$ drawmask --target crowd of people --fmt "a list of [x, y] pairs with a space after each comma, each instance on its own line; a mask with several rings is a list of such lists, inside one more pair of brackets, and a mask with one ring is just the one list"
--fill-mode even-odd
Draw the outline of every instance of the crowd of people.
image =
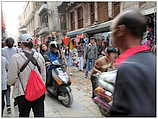
[[[2, 116], [6, 101], [7, 112], [11, 114], [10, 99], [10, 86], [14, 85], [13, 92], [13, 97], [19, 108], [19, 117], [29, 117], [30, 110], [33, 109], [34, 115], [36, 117], [44, 117], [44, 99], [45, 95], [43, 95], [35, 101], [30, 102], [25, 99], [25, 93], [23, 90], [21, 85], [26, 87], [29, 74], [33, 68], [37, 71], [42, 78], [43, 82], [46, 82], [46, 76], [51, 76], [51, 66], [46, 69], [46, 65], [58, 59], [61, 63], [66, 64], [67, 71], [69, 75], [72, 75], [71, 66], [75, 66], [78, 67], [78, 70], [84, 72], [84, 77], [88, 79], [90, 71], [93, 74], [107, 71], [108, 67], [112, 69], [117, 67], [118, 69], [113, 99], [113, 103], [111, 111], [111, 116], [154, 116], [156, 103], [155, 102], [155, 62], [153, 53], [150, 52], [153, 47], [154, 42], [152, 33], [147, 35], [147, 41], [142, 43], [143, 45], [139, 44], [142, 40], [143, 34], [145, 31], [145, 21], [142, 15], [134, 11], [128, 11], [123, 14], [120, 14], [115, 20], [113, 24], [111, 36], [113, 47], [109, 46], [107, 42], [103, 38], [99, 44], [97, 39], [93, 37], [82, 39], [78, 43], [75, 48], [70, 48], [70, 45], [58, 44], [57, 41], [52, 41], [48, 44], [41, 44], [40, 47], [34, 47], [32, 40], [32, 37], [28, 34], [22, 34], [19, 39], [18, 47], [14, 47], [14, 39], [10, 37], [5, 40], [5, 42], [2, 42], [2, 57], [1, 55], [2, 63]], [[24, 51], [31, 54], [33, 51], [33, 56], [37, 61], [41, 70], [40, 74], [37, 67], [36, 70], [35, 66], [30, 62], [28, 67], [20, 74], [22, 81], [22, 85], [18, 78], [20, 69], [27, 60]], [[149, 33], [152, 30], [148, 29]], [[139, 24], [134, 26], [133, 24]], [[146, 47], [150, 45], [150, 48]], [[127, 63], [121, 63], [125, 61]]]

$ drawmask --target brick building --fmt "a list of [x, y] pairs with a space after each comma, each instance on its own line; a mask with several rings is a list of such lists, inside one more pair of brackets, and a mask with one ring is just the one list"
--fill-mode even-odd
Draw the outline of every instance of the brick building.
[[63, 2], [59, 7], [58, 5], [58, 9], [61, 25], [61, 32], [65, 35], [72, 38], [79, 34], [85, 33], [89, 35], [87, 36], [96, 36], [101, 35], [105, 37], [107, 37], [109, 30], [110, 32], [110, 28], [112, 21], [112, 19], [116, 16], [121, 12], [130, 9], [140, 9], [140, 10], [144, 15], [155, 14], [156, 12], [156, 2], [132, 2], [134, 1], [128, 2], [112, 2], [105, 1], [107, 2]]

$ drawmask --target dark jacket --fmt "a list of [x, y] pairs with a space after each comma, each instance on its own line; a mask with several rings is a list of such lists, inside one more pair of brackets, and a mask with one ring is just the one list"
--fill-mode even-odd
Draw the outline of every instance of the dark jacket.
[[98, 50], [96, 45], [88, 45], [85, 49], [84, 55], [86, 59], [97, 59], [98, 54]]
[[84, 54], [84, 47], [82, 46], [78, 46], [77, 49], [78, 53], [78, 57], [82, 57]]
[[113, 98], [113, 102], [111, 110], [111, 116], [143, 116], [141, 117], [148, 116], [156, 116], [156, 61], [154, 56], [151, 52], [147, 51], [145, 52], [141, 52], [129, 57], [127, 60], [122, 63], [118, 69], [118, 71], [116, 79], [115, 88]]

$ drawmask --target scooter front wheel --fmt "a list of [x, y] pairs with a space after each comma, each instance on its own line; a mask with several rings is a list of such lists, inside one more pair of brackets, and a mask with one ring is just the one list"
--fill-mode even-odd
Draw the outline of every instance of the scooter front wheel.
[[73, 97], [71, 91], [68, 91], [64, 93], [59, 96], [58, 97], [58, 98], [64, 106], [69, 107], [71, 107], [73, 101]]

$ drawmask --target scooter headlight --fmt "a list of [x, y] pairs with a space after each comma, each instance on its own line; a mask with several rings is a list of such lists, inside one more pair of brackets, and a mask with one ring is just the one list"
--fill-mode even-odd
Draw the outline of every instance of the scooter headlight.
[[63, 73], [62, 75], [59, 75], [60, 79], [62, 79], [62, 81], [65, 81], [63, 82], [68, 83], [69, 79], [68, 75], [65, 73], [67, 72]]

